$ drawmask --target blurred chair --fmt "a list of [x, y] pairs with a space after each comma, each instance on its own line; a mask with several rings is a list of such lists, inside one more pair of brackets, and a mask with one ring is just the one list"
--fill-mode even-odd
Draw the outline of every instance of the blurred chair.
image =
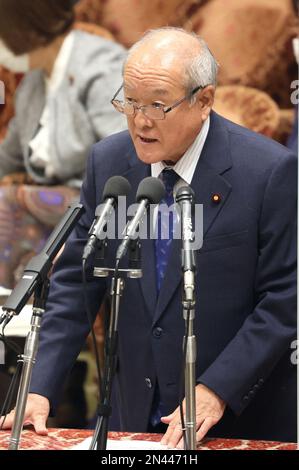
[[271, 95], [280, 107], [285, 108], [290, 107], [290, 83], [297, 78], [297, 68], [293, 54], [291, 41], [298, 33], [298, 20], [291, 0], [226, 0], [224, 5], [223, 0], [210, 0], [190, 17], [183, 26], [187, 29], [194, 31], [206, 40], [212, 52], [220, 63], [219, 78], [219, 85], [227, 85], [238, 84], [253, 87], [264, 91]]
[[274, 139], [277, 135], [280, 122], [280, 112], [279, 108], [272, 98], [264, 92], [254, 88], [237, 85], [230, 85], [226, 86], [219, 86], [216, 91], [214, 108], [216, 112], [236, 123]]
[[150, 1], [146, 0], [80, 0], [76, 6], [76, 16], [77, 20], [100, 25], [108, 29], [114, 35], [116, 40], [125, 46], [130, 47], [146, 30], [168, 25], [176, 26], [181, 25], [202, 5], [210, 0], [166, 0], [168, 1], [154, 0]]
[[298, 124], [296, 127], [296, 111], [292, 108], [288, 109], [280, 109], [280, 122], [279, 126], [277, 130], [277, 140], [284, 145], [288, 145], [288, 141], [294, 134], [295, 131], [297, 135], [298, 138]]

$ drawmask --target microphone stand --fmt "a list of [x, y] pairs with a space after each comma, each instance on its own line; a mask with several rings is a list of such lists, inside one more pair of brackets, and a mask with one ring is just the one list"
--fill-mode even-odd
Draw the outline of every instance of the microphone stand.
[[108, 337], [106, 340], [106, 357], [104, 373], [103, 394], [102, 400], [98, 411], [99, 415], [96, 431], [90, 448], [94, 450], [96, 443], [96, 450], [106, 450], [107, 446], [108, 428], [109, 420], [112, 410], [110, 403], [111, 397], [113, 379], [115, 374], [117, 359], [118, 332], [117, 328], [120, 302], [124, 287], [124, 280], [117, 276], [112, 278], [111, 289], [111, 296], [112, 298], [110, 323]]
[[30, 330], [27, 336], [24, 349], [24, 353], [22, 357], [23, 366], [17, 398], [15, 412], [15, 417], [9, 442], [8, 450], [18, 450], [21, 434], [23, 427], [24, 417], [32, 374], [33, 366], [35, 362], [38, 347], [40, 330], [42, 318], [45, 311], [45, 306], [48, 294], [49, 286], [49, 279], [47, 278], [36, 287], [35, 297], [33, 307], [33, 313], [31, 321]]
[[120, 271], [126, 273], [128, 278], [138, 278], [142, 276], [141, 270], [138, 266], [140, 262], [140, 239], [130, 241], [129, 248], [130, 258], [129, 269], [118, 269], [119, 260], [117, 260], [115, 269], [98, 267], [94, 269], [94, 276], [99, 277], [107, 277], [109, 271], [113, 271], [113, 278], [112, 278], [110, 295], [112, 299], [111, 304], [109, 329], [107, 338], [105, 342], [105, 361], [103, 387], [103, 395], [98, 410], [98, 417], [93, 437], [90, 445], [89, 450], [106, 450], [107, 444], [109, 419], [112, 411], [111, 404], [111, 396], [113, 381], [115, 374], [117, 362], [118, 336], [118, 322], [121, 297], [123, 293], [125, 285], [124, 279], [119, 276]]
[[[111, 306], [110, 327], [107, 342], [104, 384], [104, 394], [99, 410], [99, 415], [94, 435], [91, 443], [90, 450], [94, 450], [96, 445], [98, 450], [100, 449], [105, 450], [107, 445], [108, 423], [111, 412], [110, 398], [111, 398], [112, 385], [117, 360], [118, 320], [120, 300], [124, 287], [124, 280], [118, 276], [121, 271], [127, 272], [128, 277], [135, 278], [141, 277], [142, 273], [138, 268], [140, 259], [140, 240], [133, 237], [137, 232], [138, 227], [150, 203], [158, 204], [164, 195], [165, 191], [163, 183], [155, 177], [147, 177], [139, 184], [136, 196], [136, 200], [139, 204], [135, 215], [126, 226], [124, 237], [116, 253], [116, 264], [114, 270], [107, 268], [98, 268], [94, 270], [94, 276], [106, 277], [108, 272], [113, 270], [114, 274], [112, 281], [111, 291], [112, 301]], [[126, 253], [129, 247], [130, 253], [130, 260], [129, 269], [119, 269], [119, 263]]]
[[196, 338], [194, 334], [195, 302], [195, 285], [194, 280], [195, 276], [193, 271], [189, 270], [189, 271], [184, 272], [184, 288], [182, 304], [183, 308], [183, 316], [186, 324], [185, 328], [186, 334], [184, 337], [184, 345], [186, 349], [185, 378], [185, 392], [186, 414], [186, 420], [185, 424], [186, 432], [186, 450], [196, 450], [196, 402], [195, 398], [196, 376], [196, 358], [197, 354], [196, 347]]
[[24, 271], [23, 277], [19, 282], [6, 302], [3, 308], [3, 312], [0, 322], [4, 322], [4, 328], [13, 317], [20, 312], [32, 293], [34, 293], [33, 315], [32, 316], [30, 330], [27, 336], [24, 351], [22, 358], [23, 364], [15, 411], [15, 417], [9, 444], [9, 450], [18, 450], [20, 441], [28, 395], [32, 374], [33, 366], [35, 362], [38, 346], [41, 323], [42, 317], [44, 313], [49, 289], [49, 281], [48, 274], [52, 266], [52, 262], [72, 230], [84, 211], [83, 205], [74, 203], [68, 210], [47, 241], [45, 246], [41, 253], [33, 258], [28, 264]]
[[182, 252], [183, 292], [182, 300], [183, 314], [185, 322], [185, 334], [183, 342], [183, 349], [186, 358], [185, 367], [185, 402], [186, 406], [185, 429], [185, 442], [186, 450], [196, 450], [196, 401], [195, 397], [196, 377], [196, 359], [197, 355], [196, 344], [196, 338], [194, 332], [195, 306], [196, 302], [195, 297], [195, 277], [196, 267], [193, 247], [192, 246], [193, 239], [192, 226], [192, 213], [194, 201], [194, 193], [190, 187], [183, 187], [178, 190], [176, 197], [176, 201], [179, 205], [181, 210], [181, 231], [183, 243]]

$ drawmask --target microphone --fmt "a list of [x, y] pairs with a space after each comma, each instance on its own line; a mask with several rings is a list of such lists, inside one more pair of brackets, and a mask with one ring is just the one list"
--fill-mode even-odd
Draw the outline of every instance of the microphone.
[[135, 238], [136, 232], [150, 204], [158, 204], [165, 195], [165, 189], [164, 185], [161, 180], [155, 177], [148, 177], [143, 179], [139, 185], [136, 195], [136, 202], [139, 203], [135, 216], [127, 223], [125, 230], [125, 236], [117, 250], [116, 257], [117, 262], [126, 254], [130, 241]]
[[3, 312], [0, 318], [0, 324], [4, 323], [7, 324], [14, 315], [18, 315], [25, 305], [40, 283], [45, 280], [52, 266], [54, 259], [72, 231], [80, 218], [85, 211], [84, 207], [80, 204], [74, 203], [69, 208], [59, 223], [54, 229], [41, 252], [30, 260], [24, 270], [23, 276], [15, 287], [2, 308]]
[[106, 204], [99, 204], [96, 209], [95, 214], [96, 216], [88, 233], [89, 237], [84, 249], [82, 259], [86, 260], [95, 249], [96, 243], [104, 229], [115, 208], [117, 205], [119, 196], [127, 196], [131, 190], [131, 185], [123, 176], [114, 176], [109, 178], [104, 187], [103, 194], [103, 200]]
[[195, 197], [194, 192], [190, 186], [184, 186], [179, 188], [176, 194], [175, 201], [179, 205], [180, 209], [181, 219], [181, 226], [182, 242], [183, 246], [182, 253], [182, 268], [184, 273], [190, 271], [195, 272], [195, 266], [194, 251], [192, 247], [192, 243], [194, 240], [194, 234], [192, 228], [192, 214], [194, 207], [195, 201]]

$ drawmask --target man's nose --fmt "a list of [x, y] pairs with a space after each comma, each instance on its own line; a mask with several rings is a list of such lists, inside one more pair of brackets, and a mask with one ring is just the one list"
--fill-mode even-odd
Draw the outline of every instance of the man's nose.
[[135, 126], [139, 128], [149, 127], [153, 127], [153, 121], [144, 114], [144, 109], [142, 108], [140, 108], [135, 110], [134, 121]]

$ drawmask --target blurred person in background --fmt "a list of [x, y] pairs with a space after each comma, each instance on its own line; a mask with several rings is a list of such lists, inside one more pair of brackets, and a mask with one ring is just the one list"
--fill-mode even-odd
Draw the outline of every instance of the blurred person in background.
[[116, 43], [99, 36], [74, 29], [74, 0], [0, 0], [0, 65], [16, 73], [26, 73], [18, 89], [15, 101], [15, 116], [11, 121], [5, 138], [0, 145], [0, 286], [7, 288], [12, 288], [30, 257], [41, 250], [48, 236], [71, 202], [78, 197], [89, 147], [95, 142], [126, 127], [125, 119], [112, 108], [109, 101], [112, 93], [119, 85], [119, 78], [126, 50]]

